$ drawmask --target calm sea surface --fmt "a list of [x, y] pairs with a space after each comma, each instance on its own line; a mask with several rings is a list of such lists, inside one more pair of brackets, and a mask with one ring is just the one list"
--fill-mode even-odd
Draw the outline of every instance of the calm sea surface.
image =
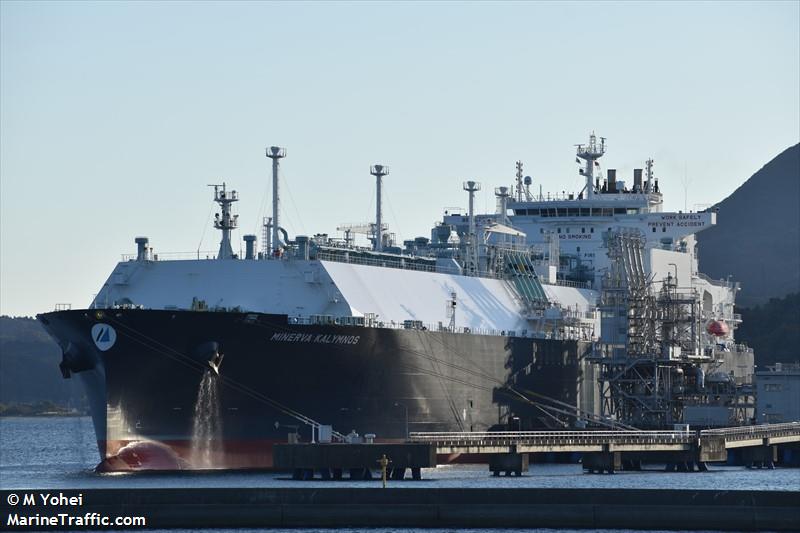
[[[237, 472], [97, 474], [92, 471], [99, 459], [91, 422], [88, 417], [70, 418], [0, 418], [0, 489], [149, 488], [222, 487], [376, 487], [380, 481], [366, 482], [300, 482], [287, 479], [286, 474], [257, 472]], [[390, 482], [390, 486], [401, 488], [425, 487], [430, 488], [516, 488], [629, 488], [758, 490], [783, 490], [800, 491], [800, 469], [748, 470], [742, 467], [710, 466], [710, 471], [703, 473], [668, 473], [657, 470], [637, 472], [620, 472], [613, 475], [584, 475], [579, 465], [565, 464], [533, 464], [529, 473], [520, 478], [490, 477], [487, 465], [451, 465], [423, 470], [423, 481]], [[369, 529], [373, 533], [410, 530]], [[324, 532], [335, 530], [304, 530]]]
[[[302, 482], [290, 480], [282, 473], [244, 472], [97, 474], [92, 471], [99, 459], [90, 417], [73, 418], [0, 418], [0, 488], [117, 488], [252, 487], [374, 487], [379, 481]], [[778, 490], [800, 491], [800, 469], [748, 470], [742, 467], [712, 465], [707, 473], [668, 473], [657, 470], [637, 472], [619, 472], [613, 475], [584, 475], [579, 464], [532, 464], [530, 472], [520, 478], [490, 477], [487, 465], [449, 465], [423, 471], [423, 481], [390, 482], [391, 486], [406, 488], [418, 487], [435, 488], [523, 487], [532, 488], [648, 488], [675, 489]]]

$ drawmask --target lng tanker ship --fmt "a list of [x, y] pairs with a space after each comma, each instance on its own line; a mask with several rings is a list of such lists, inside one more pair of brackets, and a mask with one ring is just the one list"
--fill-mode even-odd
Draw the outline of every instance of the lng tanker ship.
[[[477, 214], [473, 207], [479, 182], [464, 182], [470, 207], [462, 212], [447, 211], [430, 235], [396, 244], [381, 216], [381, 184], [389, 169], [381, 164], [370, 167], [377, 188], [376, 221], [366, 226], [371, 246], [357, 246], [353, 234], [365, 228], [341, 227], [343, 237], [289, 235], [280, 225], [278, 178], [284, 149], [271, 146], [265, 154], [272, 160], [273, 212], [265, 221], [260, 251], [254, 235], [244, 235], [245, 254], [234, 254], [231, 234], [238, 222], [233, 208], [239, 196], [224, 184], [213, 187], [221, 242], [216, 256], [169, 260], [154, 254], [147, 237], [136, 237], [137, 253], [120, 260], [87, 309], [60, 309], [38, 317], [63, 350], [62, 374], [83, 381], [90, 406], [103, 469], [266, 468], [272, 465], [271, 445], [291, 439], [346, 439], [345, 433], [375, 434], [378, 440], [403, 440], [410, 431], [483, 431], [507, 428], [613, 426], [628, 427], [645, 415], [616, 401], [620, 393], [606, 377], [617, 357], [646, 345], [608, 299], [621, 280], [610, 275], [625, 266], [618, 251], [636, 233], [639, 247], [625, 257], [646, 275], [653, 295], [678, 286], [677, 280], [691, 280], [693, 333], [679, 337], [659, 328], [658, 341], [667, 347], [670, 360], [703, 373], [736, 366], [730, 354], [747, 358], [749, 353], [733, 344], [735, 284], [709, 280], [697, 271], [693, 234], [715, 223], [715, 213], [662, 213], [662, 196], [648, 161], [646, 181], [638, 169], [630, 188], [610, 170], [604, 183], [594, 176], [606, 146], [592, 135], [589, 145], [579, 145], [578, 158], [585, 160], [586, 187], [577, 194], [561, 197], [534, 196], [518, 162], [515, 186], [496, 188], [497, 211]], [[677, 422], [669, 405], [656, 423]], [[696, 378], [680, 388], [681, 403], [691, 386], [700, 392]]]

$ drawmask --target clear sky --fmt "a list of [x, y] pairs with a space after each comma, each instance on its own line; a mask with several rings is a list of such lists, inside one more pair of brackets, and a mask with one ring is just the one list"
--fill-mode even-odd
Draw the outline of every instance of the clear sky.
[[465, 3], [455, 2], [369, 3], [13, 2], [0, 2], [0, 314], [29, 315], [52, 309], [57, 302], [86, 307], [123, 253], [135, 252], [134, 236], [148, 235], [156, 252], [215, 250], [220, 240], [209, 219], [212, 195], [206, 184], [225, 181], [239, 192], [240, 235], [255, 232], [269, 205], [269, 164], [263, 148], [274, 143], [285, 147], [283, 221], [290, 234], [335, 233], [336, 225], [373, 220], [375, 183], [367, 171], [371, 162], [391, 165], [385, 184], [385, 218], [400, 240], [427, 234], [446, 206], [466, 206], [462, 180], [476, 179], [485, 185], [478, 206], [492, 209], [492, 188], [512, 183], [516, 159], [545, 191], [580, 190], [573, 144], [586, 141], [592, 129], [609, 139], [604, 165], [627, 177], [651, 155], [670, 211], [720, 201], [776, 154], [800, 140], [800, 2]]

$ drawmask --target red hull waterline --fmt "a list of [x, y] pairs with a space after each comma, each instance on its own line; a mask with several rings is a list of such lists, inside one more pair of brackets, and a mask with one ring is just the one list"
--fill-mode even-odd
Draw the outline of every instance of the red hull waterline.
[[[282, 444], [286, 441], [271, 440], [225, 441], [224, 450], [205, 450], [200, 454], [190, 440], [153, 441], [149, 440], [110, 440], [98, 442], [99, 447], [106, 450], [106, 457], [95, 469], [101, 473], [118, 472], [197, 470], [274, 470], [272, 449], [274, 444]], [[476, 455], [449, 454], [436, 456], [438, 464], [459, 463], [485, 463], [486, 459]], [[387, 440], [384, 442], [403, 442], [392, 440]]]

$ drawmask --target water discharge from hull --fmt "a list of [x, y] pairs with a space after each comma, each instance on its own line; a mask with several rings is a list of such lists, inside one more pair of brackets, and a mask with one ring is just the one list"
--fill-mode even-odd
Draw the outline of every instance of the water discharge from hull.
[[193, 428], [190, 461], [194, 469], [225, 468], [224, 464], [218, 464], [215, 460], [219, 455], [218, 447], [221, 442], [222, 424], [219, 405], [218, 376], [215, 371], [206, 371], [200, 383], [194, 410]]

